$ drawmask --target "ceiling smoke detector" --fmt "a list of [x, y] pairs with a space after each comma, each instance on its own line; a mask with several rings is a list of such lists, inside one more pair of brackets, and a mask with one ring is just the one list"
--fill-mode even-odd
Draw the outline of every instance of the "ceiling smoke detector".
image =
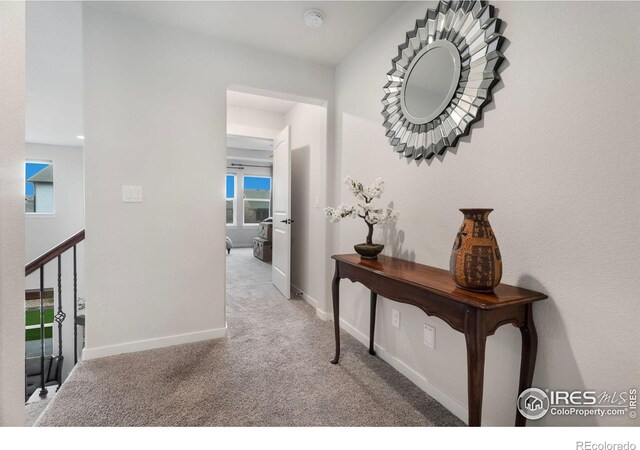
[[309, 9], [304, 14], [304, 21], [306, 26], [310, 28], [318, 28], [322, 26], [324, 21], [324, 14], [322, 11], [315, 9]]

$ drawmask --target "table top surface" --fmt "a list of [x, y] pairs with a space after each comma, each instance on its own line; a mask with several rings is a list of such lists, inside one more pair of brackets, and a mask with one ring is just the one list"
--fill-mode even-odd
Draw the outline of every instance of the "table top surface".
[[391, 279], [406, 283], [456, 301], [481, 309], [492, 309], [528, 303], [546, 299], [548, 295], [526, 289], [504, 284], [497, 286], [493, 292], [472, 292], [457, 287], [451, 277], [449, 271], [405, 260], [382, 255], [379, 255], [377, 260], [369, 260], [361, 259], [359, 254], [343, 254], [331, 256], [337, 261], [361, 268]]

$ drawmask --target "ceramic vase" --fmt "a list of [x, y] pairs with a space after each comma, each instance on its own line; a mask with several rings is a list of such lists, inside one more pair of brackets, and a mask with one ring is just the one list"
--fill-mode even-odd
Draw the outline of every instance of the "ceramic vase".
[[462, 224], [455, 239], [450, 260], [450, 273], [456, 285], [463, 289], [480, 292], [489, 292], [500, 283], [502, 272], [502, 261], [498, 245], [488, 218], [493, 209], [460, 209], [464, 216]]

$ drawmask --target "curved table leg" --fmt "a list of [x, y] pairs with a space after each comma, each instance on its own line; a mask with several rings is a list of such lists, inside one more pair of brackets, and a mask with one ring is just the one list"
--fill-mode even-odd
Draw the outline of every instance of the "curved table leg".
[[339, 312], [339, 287], [340, 279], [338, 269], [338, 265], [336, 261], [336, 268], [333, 279], [332, 284], [333, 313], [334, 318], [334, 322], [335, 340], [336, 348], [335, 357], [331, 361], [332, 364], [336, 364], [339, 362], [340, 352], [340, 335]]
[[369, 354], [376, 355], [374, 347], [375, 320], [376, 318], [377, 294], [371, 290], [370, 299], [370, 331]]
[[486, 339], [486, 325], [484, 313], [476, 309], [467, 309], [465, 317], [465, 335], [467, 347], [468, 389], [468, 426], [481, 426], [484, 374], [485, 353]]
[[[521, 365], [519, 383], [518, 396], [525, 390], [531, 387], [532, 383], [536, 360], [537, 352], [537, 333], [533, 318], [533, 309], [531, 303], [527, 305], [526, 318], [526, 324], [520, 328], [522, 339]], [[526, 426], [526, 418], [520, 414], [516, 408], [516, 415], [515, 426]]]

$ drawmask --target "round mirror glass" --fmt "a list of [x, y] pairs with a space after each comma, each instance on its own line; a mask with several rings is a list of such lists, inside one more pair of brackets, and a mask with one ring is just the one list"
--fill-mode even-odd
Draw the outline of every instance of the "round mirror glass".
[[402, 89], [401, 103], [403, 111], [411, 122], [417, 124], [423, 124], [431, 121], [441, 114], [448, 105], [456, 91], [460, 75], [460, 58], [457, 48], [447, 41], [435, 41], [420, 52], [414, 59], [408, 69], [406, 79]]

